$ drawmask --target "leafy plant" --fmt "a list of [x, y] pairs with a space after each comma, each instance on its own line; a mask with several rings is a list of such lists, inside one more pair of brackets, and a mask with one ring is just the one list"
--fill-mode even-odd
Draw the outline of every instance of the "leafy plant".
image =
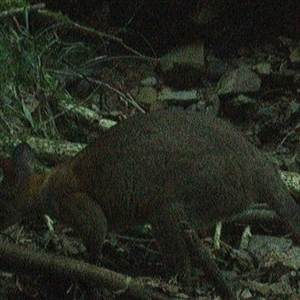
[[[78, 53], [83, 51], [83, 43], [67, 43], [63, 42], [55, 30], [57, 26], [51, 26], [43, 28], [36, 32], [30, 33], [30, 24], [27, 13], [22, 20], [16, 18], [12, 21], [5, 24], [2, 28], [0, 35], [0, 99], [4, 113], [3, 117], [10, 128], [10, 133], [15, 133], [21, 131], [24, 127], [36, 133], [41, 132], [43, 136], [46, 136], [55, 134], [55, 118], [53, 108], [58, 100], [66, 97], [66, 92], [64, 88], [65, 81], [68, 75], [58, 75], [68, 68], [68, 61], [75, 57]], [[21, 126], [16, 120], [22, 122]]]

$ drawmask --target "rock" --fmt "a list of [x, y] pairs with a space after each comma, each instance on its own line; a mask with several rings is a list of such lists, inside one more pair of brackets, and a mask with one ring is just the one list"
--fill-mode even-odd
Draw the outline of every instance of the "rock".
[[253, 72], [249, 66], [243, 66], [230, 72], [222, 76], [220, 80], [217, 85], [217, 93], [220, 95], [237, 94], [242, 93], [257, 92], [260, 88], [261, 84], [261, 80], [259, 76], [254, 72]]
[[204, 49], [203, 45], [200, 41], [199, 43], [186, 46], [173, 51], [164, 56], [159, 59], [157, 70], [158, 73], [161, 77], [164, 83], [172, 87], [183, 89], [188, 89], [196, 87], [202, 86], [202, 77], [205, 72], [205, 68]]

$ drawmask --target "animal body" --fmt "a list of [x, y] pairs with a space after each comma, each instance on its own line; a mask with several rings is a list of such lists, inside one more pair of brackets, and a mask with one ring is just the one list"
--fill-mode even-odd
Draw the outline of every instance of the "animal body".
[[[289, 225], [296, 238], [300, 239], [300, 208], [291, 197], [276, 171], [267, 161], [264, 156], [227, 122], [190, 111], [158, 111], [143, 115], [136, 115], [120, 123], [101, 135], [94, 143], [88, 146], [73, 158], [58, 166], [50, 174], [35, 174], [34, 169], [34, 155], [28, 144], [22, 143], [15, 148], [11, 157], [2, 159], [0, 166], [3, 171], [4, 176], [0, 186], [0, 200], [2, 204], [0, 211], [2, 229], [22, 219], [44, 214], [49, 214], [73, 226], [75, 231], [81, 236], [87, 247], [92, 261], [96, 261], [100, 254], [107, 229], [116, 230], [125, 226], [147, 223], [152, 224], [154, 233], [162, 248], [167, 268], [178, 275], [183, 285], [189, 285], [192, 261], [191, 252], [185, 237], [187, 227], [195, 231], [215, 222], [228, 219], [247, 208], [252, 202], [267, 202]], [[236, 299], [234, 291], [221, 274], [207, 248], [201, 248], [200, 263], [215, 284], [218, 291], [224, 299]]]

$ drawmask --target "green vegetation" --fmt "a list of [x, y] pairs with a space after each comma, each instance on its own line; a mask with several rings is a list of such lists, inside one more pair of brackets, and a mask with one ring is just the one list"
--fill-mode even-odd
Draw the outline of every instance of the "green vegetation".
[[69, 62], [80, 56], [86, 57], [86, 48], [83, 43], [77, 42], [63, 42], [57, 32], [63, 22], [59, 22], [55, 18], [55, 23], [50, 25], [47, 19], [47, 27], [35, 31], [31, 28], [35, 25], [29, 18], [30, 14], [23, 14], [25, 15], [15, 17], [13, 21], [9, 22], [10, 18], [6, 18], [6, 21], [0, 32], [0, 98], [3, 116], [0, 119], [0, 129], [2, 133], [8, 132], [11, 135], [18, 134], [25, 131], [49, 137], [57, 134], [55, 123], [55, 108], [59, 100], [63, 99], [70, 98], [65, 89], [65, 83], [71, 72], [65, 70], [70, 70]]
[[24, 7], [23, 6], [27, 5], [27, 1], [25, 0], [1, 0], [0, 3], [0, 12], [6, 10], [14, 8]]

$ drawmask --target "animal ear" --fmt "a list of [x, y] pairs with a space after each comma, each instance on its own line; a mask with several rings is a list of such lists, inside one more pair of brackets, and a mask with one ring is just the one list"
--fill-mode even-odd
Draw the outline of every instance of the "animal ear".
[[11, 175], [16, 175], [17, 177], [17, 182], [20, 184], [24, 183], [28, 177], [29, 176], [33, 173], [35, 165], [35, 159], [34, 154], [32, 149], [28, 144], [24, 142], [15, 147], [12, 153], [12, 157], [10, 162], [8, 164], [6, 161], [6, 168], [3, 168], [4, 174], [5, 176], [5, 171], [11, 172]]
[[35, 165], [35, 159], [33, 151], [31, 147], [26, 143], [24, 142], [15, 147], [13, 151], [12, 156], [13, 161], [18, 168], [22, 168], [28, 172], [33, 172]]

